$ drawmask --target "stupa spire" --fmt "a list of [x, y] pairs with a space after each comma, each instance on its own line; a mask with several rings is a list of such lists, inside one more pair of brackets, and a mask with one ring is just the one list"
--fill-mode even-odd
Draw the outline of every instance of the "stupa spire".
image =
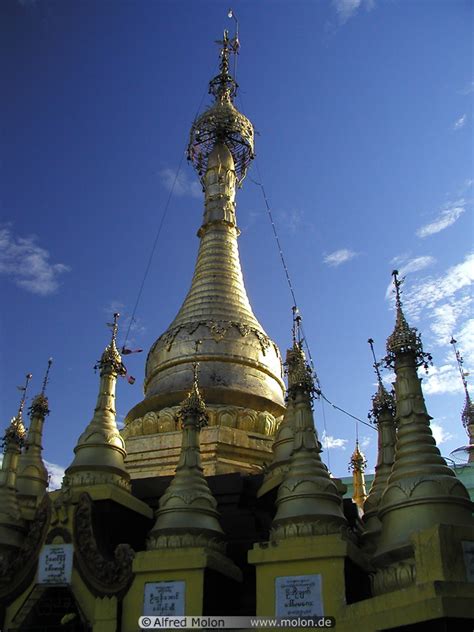
[[[204, 193], [204, 217], [198, 233], [200, 244], [190, 289], [178, 313], [171, 324], [150, 349], [147, 360], [144, 387], [146, 398], [127, 415], [126, 425], [164, 407], [178, 406], [189, 390], [192, 362], [200, 361], [200, 385], [209, 408], [224, 405], [249, 409], [256, 413], [268, 413], [279, 417], [284, 411], [284, 388], [280, 355], [277, 347], [269, 338], [253, 313], [244, 284], [237, 242], [239, 234], [236, 218], [236, 188], [241, 185], [254, 154], [254, 132], [252, 124], [232, 103], [237, 87], [229, 69], [230, 56], [237, 53], [236, 38], [231, 39], [226, 31], [220, 45], [220, 73], [210, 81], [209, 90], [215, 101], [192, 124], [187, 157], [200, 178]], [[199, 357], [194, 357], [194, 341], [202, 340]]]
[[217, 503], [210, 490], [202, 470], [200, 453], [199, 436], [200, 429], [207, 424], [208, 418], [205, 405], [199, 390], [198, 379], [198, 364], [196, 361], [193, 365], [193, 381], [191, 389], [181, 405], [179, 413], [183, 431], [181, 452], [175, 475], [160, 501], [155, 524], [148, 537], [147, 549], [164, 549], [195, 546], [204, 546], [224, 552], [224, 535], [218, 520]]
[[126, 371], [116, 344], [119, 314], [115, 312], [113, 322], [108, 324], [112, 331], [111, 338], [95, 368], [99, 370], [100, 376], [99, 392], [93, 418], [79, 438], [74, 450], [75, 457], [72, 463], [66, 470], [63, 485], [85, 487], [96, 484], [111, 483], [130, 491], [130, 478], [124, 463], [126, 453], [123, 440], [116, 425], [115, 392], [117, 376], [124, 376]]
[[[258, 496], [261, 496], [280, 484], [285, 473], [289, 468], [291, 455], [293, 450], [295, 429], [294, 408], [294, 398], [286, 396], [286, 409], [282, 420], [277, 430], [272, 448], [273, 457], [271, 462], [265, 472], [264, 480], [258, 492]], [[287, 350], [285, 366], [285, 371], [288, 378], [288, 388], [293, 388], [293, 381], [296, 376], [294, 371], [290, 370], [290, 366], [292, 366], [295, 349], [300, 353], [302, 341], [301, 326], [301, 317], [296, 306], [293, 306], [292, 311], [293, 316], [292, 329], [292, 348]]]
[[377, 463], [375, 467], [375, 475], [364, 506], [364, 513], [363, 517], [364, 529], [363, 538], [365, 546], [370, 550], [374, 549], [380, 532], [381, 524], [378, 515], [379, 505], [394, 463], [396, 438], [395, 413], [395, 403], [393, 395], [388, 393], [383, 383], [380, 371], [380, 362], [377, 361], [374, 350], [374, 341], [370, 338], [368, 342], [371, 348], [374, 361], [373, 365], [377, 378], [378, 386], [377, 391], [372, 400], [372, 408], [368, 418], [377, 426], [378, 440]]
[[349, 470], [352, 471], [353, 477], [353, 492], [352, 499], [357, 506], [360, 513], [363, 513], [364, 507], [364, 503], [367, 497], [364, 474], [367, 463], [365, 455], [361, 452], [358, 439], [357, 439], [354, 451], [351, 457], [349, 465]]
[[[457, 364], [465, 394], [465, 401], [461, 417], [463, 425], [467, 433], [470, 442], [464, 448], [464, 450], [468, 452], [468, 463], [474, 463], [474, 403], [471, 399], [466, 378], [466, 373], [463, 368], [464, 361], [459, 351], [456, 347], [457, 341], [452, 336], [450, 343], [452, 344], [456, 359]], [[463, 449], [459, 448], [456, 452]]]
[[0, 547], [5, 550], [10, 550], [21, 546], [25, 530], [25, 525], [21, 515], [17, 496], [16, 485], [18, 462], [21, 450], [24, 444], [26, 433], [22, 417], [28, 386], [33, 374], [29, 373], [26, 376], [25, 386], [20, 388], [22, 392], [20, 403], [16, 416], [12, 418], [10, 423], [6, 430], [2, 441], [4, 454], [0, 474]]
[[408, 558], [412, 556], [411, 535], [416, 531], [422, 530], [439, 523], [459, 525], [471, 524], [471, 503], [465, 487], [446, 464], [437, 447], [430, 428], [430, 417], [427, 412], [417, 368], [421, 366], [426, 367], [432, 357], [423, 350], [420, 336], [415, 328], [409, 326], [403, 313], [398, 272], [394, 270], [393, 274], [397, 313], [395, 329], [387, 341], [386, 366], [395, 369], [396, 415], [398, 431], [394, 464], [380, 505], [379, 516], [382, 522], [382, 529], [376, 553], [377, 564], [382, 565], [388, 560]]
[[315, 390], [312, 372], [306, 361], [301, 341], [295, 335], [293, 345], [287, 356], [288, 382], [288, 400], [292, 402], [294, 418], [294, 439], [289, 468], [279, 488], [276, 503], [277, 508], [270, 535], [270, 540], [279, 540], [294, 536], [321, 535], [327, 533], [339, 533], [346, 523], [342, 508], [342, 503], [336, 487], [320, 457], [321, 447], [314, 424], [312, 405], [312, 400]]
[[53, 358], [49, 358], [41, 392], [33, 399], [30, 409], [30, 424], [23, 452], [20, 456], [17, 481], [17, 489], [22, 505], [35, 509], [43, 497], [47, 488], [49, 476], [42, 457], [42, 435], [45, 418], [49, 413], [49, 404], [46, 395], [46, 389]]

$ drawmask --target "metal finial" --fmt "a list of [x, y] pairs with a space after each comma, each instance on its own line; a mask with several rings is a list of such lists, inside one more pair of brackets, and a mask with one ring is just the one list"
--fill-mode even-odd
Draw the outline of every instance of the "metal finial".
[[380, 371], [381, 363], [377, 361], [374, 349], [374, 340], [370, 337], [367, 342], [369, 343], [374, 361], [373, 366], [377, 375], [378, 385], [378, 389], [376, 393], [372, 398], [372, 408], [368, 415], [369, 420], [374, 423], [378, 423], [380, 414], [384, 409], [393, 413], [395, 410], [395, 402], [393, 394], [388, 393], [383, 384]]
[[19, 387], [17, 388], [22, 392], [22, 396], [20, 402], [18, 412], [18, 416], [21, 418], [25, 403], [26, 399], [26, 395], [28, 386], [31, 379], [33, 377], [31, 373], [27, 373], [29, 374], [26, 374], [26, 379], [25, 386]]
[[364, 472], [367, 465], [367, 461], [364, 454], [360, 451], [358, 438], [356, 442], [355, 448], [350, 460], [348, 470], [354, 472]]
[[[242, 184], [251, 161], [254, 157], [254, 131], [251, 122], [235, 108], [233, 102], [238, 86], [235, 79], [236, 66], [234, 63], [234, 78], [229, 71], [229, 56], [233, 53], [235, 61], [240, 47], [237, 33], [231, 40], [226, 29], [222, 40], [217, 41], [221, 48], [220, 53], [220, 73], [209, 82], [209, 93], [215, 97], [215, 103], [196, 119], [192, 125], [187, 152], [187, 158], [192, 163], [198, 174], [204, 187], [206, 183], [204, 177], [207, 170], [208, 159], [217, 144], [225, 144], [232, 155], [234, 161], [235, 173], [238, 185]], [[237, 21], [233, 12], [231, 16]]]
[[[199, 391], [198, 376], [199, 362], [193, 362], [193, 382], [192, 387], [186, 398], [182, 403], [178, 414], [183, 425], [189, 422], [192, 424], [196, 424], [197, 428], [201, 428], [207, 425], [208, 421], [208, 417], [204, 401]], [[201, 340], [196, 342], [200, 344]]]
[[[236, 95], [238, 87], [234, 79], [229, 72], [229, 59], [231, 54], [237, 55], [240, 46], [237, 35], [230, 40], [228, 30], [224, 30], [222, 40], [216, 40], [216, 43], [221, 46], [220, 55], [219, 75], [210, 81], [209, 88], [209, 93], [213, 95], [219, 102], [230, 100]], [[233, 12], [231, 17], [234, 17]]]
[[400, 290], [401, 286], [404, 282], [404, 278], [399, 279], [398, 277], [399, 273], [398, 270], [393, 270], [392, 272], [394, 287], [394, 291], [396, 298], [396, 305], [397, 309], [401, 309], [402, 307], [401, 296], [401, 292]]
[[20, 448], [24, 445], [24, 443], [26, 432], [23, 421], [22, 415], [26, 399], [26, 394], [29, 383], [32, 377], [32, 373], [28, 373], [26, 376], [25, 386], [20, 386], [17, 388], [23, 392], [20, 403], [17, 415], [13, 417], [9, 425], [6, 430], [2, 440], [0, 442], [1, 447], [6, 451], [10, 445], [15, 445]]
[[393, 270], [392, 274], [394, 286], [394, 292], [396, 296], [396, 321], [394, 330], [387, 340], [387, 356], [383, 359], [386, 366], [392, 368], [395, 362], [395, 358], [400, 354], [410, 353], [414, 354], [415, 360], [417, 366], [423, 366], [427, 372], [428, 367], [432, 362], [431, 354], [424, 352], [420, 335], [417, 329], [409, 326], [403, 313], [400, 288], [405, 279], [398, 279], [398, 270]]
[[198, 387], [198, 371], [200, 364], [199, 362], [193, 362], [193, 387], [199, 388]]
[[44, 396], [47, 384], [49, 380], [49, 375], [50, 369], [53, 361], [53, 357], [48, 359], [48, 364], [47, 368], [43, 382], [41, 393]]
[[374, 367], [377, 377], [379, 385], [382, 385], [382, 380], [379, 368], [381, 363], [377, 362], [377, 361], [374, 350], [374, 340], [371, 338], [368, 339], [368, 345], [369, 343], [371, 349], [374, 361], [373, 367]]
[[456, 347], [457, 340], [452, 337], [450, 342], [453, 346], [459, 371], [466, 396], [465, 403], [461, 416], [463, 425], [465, 428], [470, 438], [470, 442], [472, 445], [472, 437], [469, 428], [474, 425], [474, 405], [470, 397], [467, 386], [466, 373], [463, 368], [464, 361], [459, 351]]
[[238, 49], [240, 48], [239, 35], [239, 23], [234, 11], [231, 7], [228, 12], [228, 18], [235, 20], [235, 34], [233, 40], [235, 49], [234, 60], [234, 79], [236, 82], [237, 66], [237, 61]]
[[455, 352], [456, 359], [459, 371], [465, 392], [468, 397], [469, 395], [467, 387], [466, 375], [463, 369], [463, 365], [464, 361], [459, 351], [456, 347], [457, 340], [452, 337], [450, 343], [452, 345]]
[[302, 339], [301, 332], [301, 324], [302, 318], [299, 313], [298, 307], [295, 304], [292, 308], [293, 317], [292, 334], [293, 344], [301, 343]]
[[112, 332], [112, 338], [111, 342], [116, 342], [118, 330], [118, 318], [120, 317], [120, 313], [117, 312], [113, 314], [113, 319], [114, 319], [113, 323], [107, 323], [107, 326], [111, 328]]
[[99, 370], [110, 369], [118, 374], [123, 376], [127, 374], [127, 372], [116, 346], [116, 342], [118, 330], [118, 319], [121, 315], [118, 313], [113, 313], [113, 323], [107, 323], [107, 326], [111, 328], [112, 332], [111, 340], [104, 351], [100, 360], [95, 364], [94, 370], [101, 369]]

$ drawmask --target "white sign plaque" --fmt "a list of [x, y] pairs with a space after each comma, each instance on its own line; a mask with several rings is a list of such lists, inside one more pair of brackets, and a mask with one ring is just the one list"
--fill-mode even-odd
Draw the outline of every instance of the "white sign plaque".
[[185, 581], [162, 581], [162, 582], [145, 583], [143, 615], [148, 616], [152, 615], [159, 616], [185, 616]]
[[464, 561], [466, 569], [466, 578], [468, 582], [474, 582], [474, 542], [466, 541], [462, 542]]
[[51, 544], [44, 545], [40, 553], [38, 571], [38, 584], [62, 585], [71, 583], [72, 568], [73, 562], [73, 544]]
[[279, 577], [275, 578], [275, 597], [276, 609], [275, 616], [279, 617], [294, 616], [306, 617], [319, 616], [323, 616], [322, 591], [322, 575], [304, 575], [302, 576], [295, 576]]

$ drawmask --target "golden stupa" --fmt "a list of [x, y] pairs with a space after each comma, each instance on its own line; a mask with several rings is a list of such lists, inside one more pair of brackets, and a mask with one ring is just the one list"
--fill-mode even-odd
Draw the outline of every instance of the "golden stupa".
[[[176, 419], [179, 405], [191, 388], [192, 362], [200, 362], [200, 387], [207, 405], [210, 428], [202, 432], [204, 469], [206, 473], [241, 471], [257, 471], [270, 457], [271, 440], [276, 430], [277, 421], [284, 411], [284, 388], [281, 357], [278, 347], [268, 336], [254, 315], [244, 285], [237, 242], [239, 231], [236, 221], [236, 187], [241, 184], [253, 154], [253, 125], [232, 103], [237, 86], [229, 74], [228, 59], [232, 44], [225, 32], [222, 47], [220, 74], [210, 82], [210, 91], [216, 102], [192, 124], [187, 156], [200, 175], [204, 193], [204, 218], [198, 233], [200, 244], [191, 287], [175, 319], [151, 347], [146, 362], [143, 399], [126, 416], [124, 435], [127, 441], [128, 463], [131, 471], [158, 471], [171, 474], [178, 458], [180, 437], [162, 437], [163, 433], [177, 432]], [[228, 442], [235, 446], [232, 460], [225, 453]]]

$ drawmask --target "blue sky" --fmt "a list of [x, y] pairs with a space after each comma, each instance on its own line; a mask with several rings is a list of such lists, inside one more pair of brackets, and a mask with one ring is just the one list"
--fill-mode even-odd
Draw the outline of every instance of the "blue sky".
[[[428, 408], [444, 455], [467, 441], [459, 419], [464, 399], [449, 340], [454, 333], [468, 369], [474, 365], [472, 177], [472, 103], [474, 75], [472, 60], [472, 3], [461, 1], [341, 0], [236, 2], [232, 5], [240, 24], [241, 51], [236, 74], [241, 89], [236, 104], [255, 124], [257, 160], [238, 195], [237, 219], [242, 232], [239, 243], [247, 289], [256, 316], [284, 353], [290, 341], [292, 303], [260, 189], [251, 179], [264, 183], [287, 261], [308, 340], [324, 392], [332, 402], [365, 420], [376, 387], [367, 340], [371, 336], [381, 357], [394, 320], [388, 287], [394, 266], [406, 275], [404, 299], [408, 318], [422, 333], [425, 349], [433, 353], [434, 367], [423, 380]], [[130, 316], [195, 112], [210, 103], [206, 83], [217, 72], [217, 40], [225, 28], [234, 29], [225, 3], [216, 1], [90, 1], [6, 0], [0, 6], [2, 147], [0, 169], [1, 417], [4, 427], [18, 407], [18, 386], [28, 371], [34, 374], [30, 396], [38, 392], [49, 355], [55, 357], [48, 391], [51, 411], [45, 427], [45, 459], [52, 464], [68, 466], [78, 437], [92, 416], [99, 381], [92, 368], [109, 339], [106, 323], [117, 308], [122, 314], [122, 330]], [[184, 160], [158, 243], [132, 330], [132, 344], [147, 350], [173, 319], [189, 287], [198, 244], [196, 234], [203, 212], [196, 174]], [[323, 454], [336, 475], [344, 476], [355, 439], [354, 421], [327, 405], [314, 405], [319, 434], [325, 429], [331, 448]], [[145, 354], [136, 354], [126, 361], [136, 385], [120, 381], [117, 390], [118, 421], [141, 399]], [[362, 425], [359, 433], [371, 469], [375, 463], [376, 432]]]

